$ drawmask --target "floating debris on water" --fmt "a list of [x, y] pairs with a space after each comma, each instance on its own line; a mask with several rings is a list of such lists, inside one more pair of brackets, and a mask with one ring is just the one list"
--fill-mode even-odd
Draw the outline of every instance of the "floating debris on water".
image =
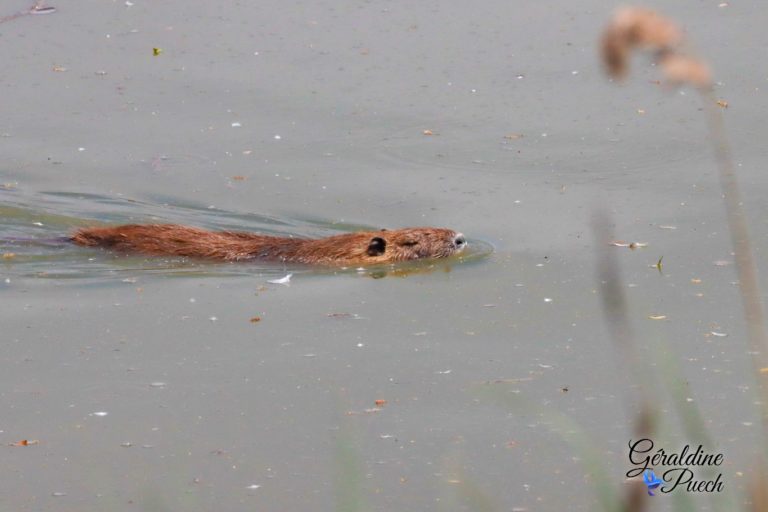
[[31, 9], [30, 13], [33, 14], [51, 14], [56, 12], [58, 10], [54, 7], [50, 7], [36, 6]]
[[612, 241], [611, 241], [609, 245], [617, 247], [625, 247], [634, 250], [634, 249], [647, 247], [648, 245], [647, 243], [639, 242]]
[[291, 273], [285, 276], [285, 277], [277, 279], [269, 280], [266, 282], [273, 284], [281, 284], [286, 285], [290, 283], [290, 280], [293, 274]]
[[9, 447], [10, 446], [20, 447], [31, 446], [39, 444], [39, 440], [30, 440], [24, 439], [13, 443], [9, 443]]

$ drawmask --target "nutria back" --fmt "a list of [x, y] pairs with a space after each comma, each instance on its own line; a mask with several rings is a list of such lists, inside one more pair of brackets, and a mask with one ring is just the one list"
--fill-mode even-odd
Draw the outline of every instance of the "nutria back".
[[226, 231], [217, 232], [181, 225], [133, 225], [85, 228], [76, 231], [70, 239], [77, 245], [108, 248], [119, 251], [162, 256], [178, 256], [228, 261], [252, 260], [277, 261], [326, 265], [367, 265], [428, 258], [442, 258], [456, 254], [465, 248], [467, 242], [461, 234], [449, 229], [425, 227], [350, 233], [318, 239], [309, 239], [271, 236], [252, 233]]

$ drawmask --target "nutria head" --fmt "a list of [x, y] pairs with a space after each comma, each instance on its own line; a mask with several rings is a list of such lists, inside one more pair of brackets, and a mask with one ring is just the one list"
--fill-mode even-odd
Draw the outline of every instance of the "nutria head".
[[466, 247], [467, 243], [463, 235], [450, 229], [436, 228], [408, 228], [396, 230], [384, 230], [373, 232], [361, 232], [339, 235], [317, 240], [309, 241], [300, 251], [299, 260], [309, 263], [360, 264], [376, 264], [430, 258], [444, 258], [458, 253]]

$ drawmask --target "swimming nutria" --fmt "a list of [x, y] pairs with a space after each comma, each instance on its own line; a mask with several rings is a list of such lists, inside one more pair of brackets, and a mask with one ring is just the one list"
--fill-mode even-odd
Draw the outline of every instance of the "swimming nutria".
[[151, 255], [182, 256], [231, 261], [256, 259], [260, 260], [343, 266], [347, 265], [376, 264], [425, 258], [441, 258], [450, 256], [463, 250], [467, 243], [463, 235], [452, 230], [439, 228], [411, 228], [342, 234], [320, 239], [311, 239], [271, 236], [250, 233], [225, 231], [217, 232], [179, 225], [120, 225], [122, 226], [81, 228], [69, 239], [78, 245], [105, 247], [127, 252], [137, 252]]

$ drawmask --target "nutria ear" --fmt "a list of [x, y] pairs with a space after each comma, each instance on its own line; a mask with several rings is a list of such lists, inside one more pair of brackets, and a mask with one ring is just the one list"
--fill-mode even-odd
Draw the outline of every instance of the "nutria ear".
[[370, 241], [366, 251], [369, 256], [378, 256], [384, 254], [386, 247], [386, 242], [383, 238], [377, 237], [373, 237]]

